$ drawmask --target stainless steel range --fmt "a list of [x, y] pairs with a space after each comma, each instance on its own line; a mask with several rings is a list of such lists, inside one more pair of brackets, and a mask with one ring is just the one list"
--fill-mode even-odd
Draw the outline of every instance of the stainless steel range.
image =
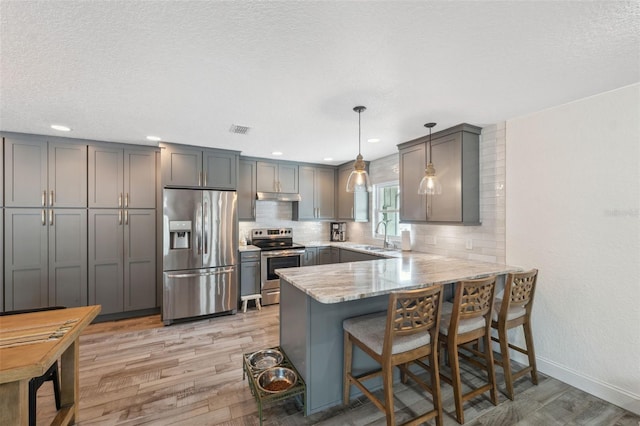
[[275, 273], [276, 269], [295, 267], [299, 267], [305, 252], [305, 246], [293, 242], [292, 228], [262, 228], [251, 230], [251, 244], [261, 248], [261, 282], [262, 304], [266, 305], [279, 303], [280, 291], [280, 285], [279, 278]]

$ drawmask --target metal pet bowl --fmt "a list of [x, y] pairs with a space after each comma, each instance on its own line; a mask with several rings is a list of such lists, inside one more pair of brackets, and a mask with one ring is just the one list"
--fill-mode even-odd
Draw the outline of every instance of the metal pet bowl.
[[250, 355], [248, 361], [252, 368], [259, 370], [264, 370], [278, 365], [282, 362], [284, 358], [282, 353], [275, 349], [268, 349], [256, 352]]
[[275, 367], [263, 371], [258, 377], [257, 382], [260, 389], [268, 393], [277, 393], [287, 391], [297, 383], [297, 376], [295, 372], [289, 368], [279, 367]]

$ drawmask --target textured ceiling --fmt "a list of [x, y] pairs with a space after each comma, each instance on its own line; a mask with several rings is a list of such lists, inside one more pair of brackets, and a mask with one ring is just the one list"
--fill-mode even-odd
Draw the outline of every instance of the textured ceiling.
[[[434, 2], [430, 1], [277, 1], [0, 1], [0, 130], [61, 135], [48, 126], [65, 123], [74, 130], [62, 136], [144, 144], [146, 135], [157, 135], [170, 142], [241, 150], [246, 155], [269, 157], [274, 149], [284, 152], [282, 159], [319, 162], [330, 155], [333, 165], [354, 159], [357, 152], [358, 118], [352, 107], [365, 104], [367, 111], [362, 114], [362, 155], [369, 160], [396, 152], [396, 144], [427, 134], [423, 123], [437, 121], [435, 131], [463, 122], [483, 126], [640, 81], [640, 2], [607, 1]], [[232, 123], [252, 127], [247, 136], [229, 133]], [[367, 138], [380, 138], [379, 144], [366, 143]]]

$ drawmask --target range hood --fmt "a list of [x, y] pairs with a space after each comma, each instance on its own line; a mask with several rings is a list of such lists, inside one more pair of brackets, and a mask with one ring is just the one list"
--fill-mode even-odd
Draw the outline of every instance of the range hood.
[[257, 200], [264, 201], [287, 201], [292, 202], [301, 201], [301, 197], [300, 194], [296, 193], [269, 192], [257, 192]]

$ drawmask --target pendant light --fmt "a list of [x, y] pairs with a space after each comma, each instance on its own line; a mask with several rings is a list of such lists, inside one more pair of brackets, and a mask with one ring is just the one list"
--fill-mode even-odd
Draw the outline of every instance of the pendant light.
[[362, 192], [366, 191], [371, 192], [372, 188], [369, 176], [366, 170], [366, 165], [360, 152], [361, 144], [361, 123], [360, 119], [361, 113], [367, 109], [363, 106], [357, 106], [352, 109], [358, 113], [358, 137], [359, 151], [354, 164], [354, 169], [350, 174], [347, 181], [346, 192]]
[[429, 147], [428, 152], [427, 165], [425, 170], [425, 174], [419, 185], [418, 194], [427, 195], [436, 195], [441, 194], [442, 190], [441, 183], [437, 178], [435, 169], [432, 162], [432, 153], [431, 130], [437, 123], [427, 123], [423, 125], [429, 129], [429, 140], [428, 145]]

